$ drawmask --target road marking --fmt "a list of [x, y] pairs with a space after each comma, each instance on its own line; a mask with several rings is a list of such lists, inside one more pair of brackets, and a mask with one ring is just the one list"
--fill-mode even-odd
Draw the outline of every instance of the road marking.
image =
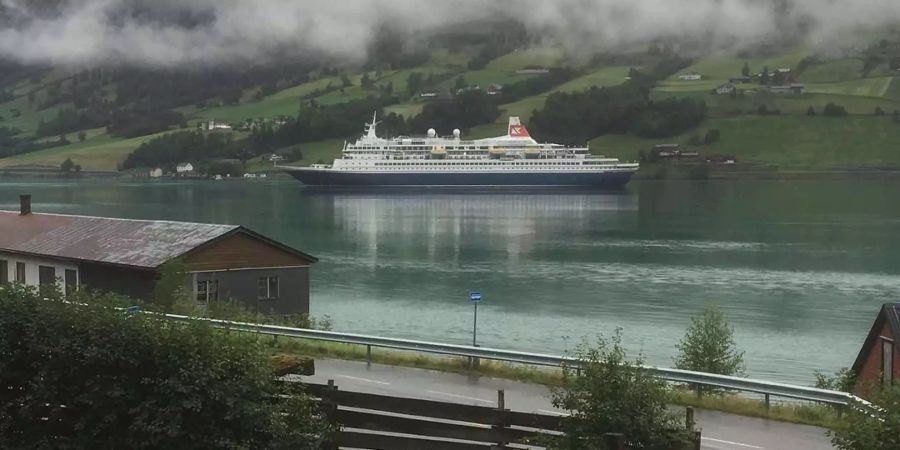
[[757, 449], [764, 449], [764, 447], [757, 446], [746, 444], [730, 441], [717, 439], [706, 437], [701, 437], [702, 440], [706, 440], [714, 442], [726, 444], [736, 446]]
[[570, 414], [555, 411], [540, 409], [535, 410], [538, 412], [561, 416], [570, 416]]
[[338, 377], [358, 381], [376, 384], [383, 385], [390, 385], [390, 383], [362, 378], [351, 376], [338, 374], [334, 376]]
[[478, 398], [455, 394], [438, 391], [428, 390], [427, 392], [434, 394], [452, 397], [464, 399], [490, 404], [494, 405], [494, 402], [492, 401], [485, 400]]

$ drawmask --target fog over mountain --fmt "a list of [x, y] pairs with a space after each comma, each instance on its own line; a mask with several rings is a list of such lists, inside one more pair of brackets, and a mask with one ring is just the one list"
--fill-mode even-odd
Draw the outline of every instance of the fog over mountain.
[[475, 0], [0, 0], [0, 56], [28, 63], [88, 64], [109, 62], [158, 66], [231, 61], [265, 61], [287, 53], [300, 54], [311, 52], [349, 61], [362, 60], [375, 34], [385, 26], [421, 37], [448, 27], [486, 18], [514, 20], [523, 23], [532, 34], [549, 43], [564, 45], [571, 52], [591, 53], [597, 50], [644, 43], [659, 38], [693, 37], [714, 46], [744, 45], [778, 34], [804, 32], [819, 41], [856, 26], [879, 26], [900, 21], [900, 1], [891, 0]]

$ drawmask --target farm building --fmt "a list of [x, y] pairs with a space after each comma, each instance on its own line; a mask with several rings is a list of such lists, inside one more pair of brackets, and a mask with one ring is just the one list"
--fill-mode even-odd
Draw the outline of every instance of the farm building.
[[309, 270], [316, 258], [241, 226], [32, 213], [30, 196], [21, 196], [20, 211], [0, 211], [0, 282], [16, 281], [27, 285], [55, 289], [67, 294], [82, 286], [112, 292], [150, 301], [165, 264], [176, 261], [184, 268], [184, 288], [197, 303], [202, 304], [229, 299], [241, 302], [252, 310], [267, 314], [309, 313]]
[[853, 372], [857, 378], [854, 392], [864, 395], [871, 388], [882, 386], [892, 386], [900, 377], [900, 353], [895, 345], [895, 341], [900, 335], [900, 303], [891, 303], [883, 305], [874, 322], [852, 367]]

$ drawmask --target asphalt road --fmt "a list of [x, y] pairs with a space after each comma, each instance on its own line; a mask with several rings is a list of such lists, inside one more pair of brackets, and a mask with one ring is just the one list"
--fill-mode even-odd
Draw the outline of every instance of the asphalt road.
[[[364, 362], [332, 360], [316, 360], [316, 375], [302, 378], [315, 383], [326, 383], [328, 379], [333, 379], [339, 388], [346, 390], [485, 406], [497, 405], [497, 390], [504, 389], [506, 407], [514, 410], [550, 414], [564, 414], [551, 406], [548, 389], [544, 386], [494, 378], [470, 376], [426, 370], [373, 364], [369, 365]], [[697, 411], [695, 417], [702, 431], [702, 448], [710, 450], [833, 450], [823, 428], [751, 418], [711, 411]]]

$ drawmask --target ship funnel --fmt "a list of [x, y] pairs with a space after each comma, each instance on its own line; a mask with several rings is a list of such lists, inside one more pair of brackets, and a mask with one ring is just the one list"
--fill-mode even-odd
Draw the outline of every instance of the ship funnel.
[[508, 135], [509, 137], [518, 138], [530, 138], [530, 135], [528, 131], [525, 126], [521, 124], [519, 117], [515, 116], [509, 117]]

